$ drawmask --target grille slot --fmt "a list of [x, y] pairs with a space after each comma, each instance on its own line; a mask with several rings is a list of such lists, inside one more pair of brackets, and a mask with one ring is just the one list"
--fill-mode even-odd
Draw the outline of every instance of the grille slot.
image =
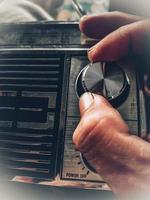
[[64, 54], [58, 54], [42, 51], [27, 52], [19, 51], [21, 52], [14, 51], [16, 52], [4, 52], [0, 54], [0, 159], [1, 161], [0, 168], [5, 170], [10, 174], [14, 176], [17, 175], [27, 176], [37, 178], [42, 178], [53, 179], [55, 176], [57, 155], [56, 157], [58, 137], [59, 120], [61, 99], [63, 70], [64, 66]]

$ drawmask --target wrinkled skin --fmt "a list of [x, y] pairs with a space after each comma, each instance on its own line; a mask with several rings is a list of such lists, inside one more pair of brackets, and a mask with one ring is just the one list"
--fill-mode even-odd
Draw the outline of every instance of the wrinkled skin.
[[[146, 195], [150, 196], [150, 146], [149, 142], [133, 135], [120, 115], [107, 101], [104, 97], [98, 95], [94, 95], [90, 93], [85, 93], [81, 98], [79, 103], [81, 116], [80, 122], [73, 135], [73, 142], [78, 150], [83, 153], [84, 156], [109, 185], [118, 198], [122, 200], [133, 199], [146, 199]], [[111, 13], [103, 14], [99, 16], [86, 16], [81, 19], [80, 26], [81, 31], [88, 36], [93, 38], [100, 39], [100, 42], [90, 49], [88, 56], [91, 61], [114, 61], [119, 60], [127, 56], [131, 53], [135, 56], [143, 58], [145, 52], [148, 51], [147, 46], [150, 36], [150, 20], [135, 16], [117, 12], [113, 12]]]

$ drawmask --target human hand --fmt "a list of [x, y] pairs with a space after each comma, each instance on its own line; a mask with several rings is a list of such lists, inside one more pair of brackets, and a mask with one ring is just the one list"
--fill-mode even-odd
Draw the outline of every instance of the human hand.
[[[147, 142], [131, 134], [127, 126], [119, 114], [103, 97], [87, 93], [81, 97], [80, 102], [81, 120], [73, 136], [73, 140], [76, 147], [92, 165], [96, 170], [104, 179], [109, 185], [117, 196], [121, 199], [131, 199], [130, 197], [139, 194], [150, 193], [148, 186], [150, 182], [150, 170], [149, 166], [150, 162], [150, 144]], [[99, 61], [116, 61], [128, 56], [131, 54], [143, 58], [147, 61], [149, 57], [144, 55], [148, 55], [150, 36], [150, 21], [141, 17], [138, 17], [117, 12], [113, 12], [111, 13], [103, 14], [99, 16], [84, 17], [81, 21], [80, 26], [81, 31], [86, 35], [92, 38], [101, 39], [99, 43], [92, 47], [88, 53], [89, 59], [94, 62]]]
[[150, 49], [150, 20], [145, 18], [118, 12], [111, 12], [109, 13], [102, 14], [98, 16], [85, 16], [81, 19], [80, 26], [81, 31], [86, 35], [91, 38], [100, 39], [100, 42], [93, 46], [88, 53], [89, 59], [92, 61], [115, 61], [123, 58], [131, 53], [135, 55], [140, 55], [145, 57]]
[[85, 93], [80, 100], [80, 107], [81, 119], [79, 124], [73, 135], [73, 141], [76, 147], [83, 155], [88, 161], [103, 178], [108, 184], [112, 190], [120, 199], [124, 200], [129, 199], [133, 199], [131, 196], [149, 193], [150, 195], [149, 183], [150, 185], [150, 144], [147, 142], [131, 134], [126, 124], [121, 117], [117, 110], [116, 110], [107, 102], [105, 98], [100, 96], [89, 93]]

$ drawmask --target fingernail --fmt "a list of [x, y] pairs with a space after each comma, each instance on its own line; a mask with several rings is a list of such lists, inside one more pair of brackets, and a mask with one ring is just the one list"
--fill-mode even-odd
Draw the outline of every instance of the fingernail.
[[94, 46], [93, 46], [87, 50], [88, 53], [93, 50]]
[[84, 15], [86, 16], [84, 16], [80, 19], [79, 28], [81, 32], [84, 32], [84, 24], [86, 23], [84, 23], [88, 18], [88, 16]]
[[88, 92], [86, 93], [84, 93], [80, 98], [80, 111], [81, 115], [91, 106], [94, 101], [94, 95], [92, 93]]
[[96, 45], [92, 46], [89, 50], [88, 48], [87, 54], [88, 52], [88, 58], [92, 63], [94, 61], [93, 56], [93, 52], [96, 47]]
[[90, 17], [88, 15], [84, 15], [84, 16], [80, 18], [80, 22], [82, 22], [88, 19]]
[[93, 50], [89, 50], [87, 55], [90, 62], [93, 62], [93, 59], [91, 51]]

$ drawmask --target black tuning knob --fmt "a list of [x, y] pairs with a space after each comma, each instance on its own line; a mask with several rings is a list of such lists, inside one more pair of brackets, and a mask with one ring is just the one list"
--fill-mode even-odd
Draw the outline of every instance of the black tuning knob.
[[89, 92], [102, 95], [107, 98], [107, 99], [112, 105], [116, 107], [120, 105], [124, 102], [128, 95], [130, 86], [128, 77], [121, 67], [117, 64], [113, 62], [104, 63], [100, 62], [99, 62], [92, 64], [88, 64], [80, 73], [77, 79], [76, 86], [77, 94], [79, 97], [85, 92]]
[[84, 155], [80, 153], [80, 158], [82, 162], [91, 172], [96, 173], [97, 173], [93, 166], [87, 161], [88, 160], [84, 158], [86, 157], [82, 156]]

